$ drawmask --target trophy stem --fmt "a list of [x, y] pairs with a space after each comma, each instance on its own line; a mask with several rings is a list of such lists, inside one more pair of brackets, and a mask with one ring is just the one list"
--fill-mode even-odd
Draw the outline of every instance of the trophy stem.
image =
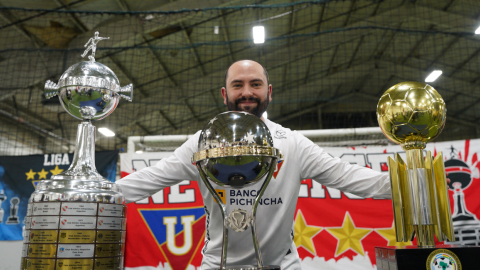
[[[276, 168], [276, 166], [271, 166], [267, 176], [260, 189], [255, 199], [252, 209], [251, 229], [253, 242], [256, 254], [258, 268], [262, 268], [263, 266], [263, 261], [262, 257], [256, 229], [256, 216], [257, 208], [261, 198], [263, 195], [271, 179]], [[276, 164], [278, 159], [274, 158], [272, 160], [272, 164]]]
[[83, 121], [78, 126], [75, 150], [73, 160], [68, 170], [52, 177], [53, 180], [63, 179], [68, 180], [81, 179], [97, 181], [107, 180], [97, 172], [95, 164], [95, 139], [96, 127], [92, 125], [90, 121]]
[[202, 180], [209, 191], [212, 195], [219, 206], [221, 211], [222, 217], [224, 221], [223, 224], [223, 234], [222, 247], [221, 260], [220, 269], [226, 269], [227, 250], [228, 242], [228, 232], [226, 210], [225, 205], [221, 202], [223, 202], [210, 183], [206, 176], [201, 167], [198, 164], [196, 165]]
[[433, 220], [431, 203], [433, 195], [431, 192], [433, 185], [431, 177], [428, 177], [425, 165], [425, 162], [422, 149], [411, 149], [406, 151], [407, 159], [408, 177], [410, 189], [410, 196], [412, 205], [413, 221], [412, 225], [413, 225], [417, 238], [417, 244], [419, 248], [424, 248], [435, 247], [434, 236], [435, 221]]

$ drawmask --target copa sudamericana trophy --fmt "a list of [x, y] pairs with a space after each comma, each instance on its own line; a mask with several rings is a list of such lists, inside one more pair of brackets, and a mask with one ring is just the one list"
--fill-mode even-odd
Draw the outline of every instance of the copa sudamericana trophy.
[[435, 245], [435, 237], [441, 242], [447, 240], [454, 241], [454, 234], [442, 152], [438, 152], [434, 159], [431, 152], [427, 151], [424, 157], [424, 150], [426, 144], [438, 136], [444, 127], [446, 119], [446, 109], [445, 102], [437, 91], [430, 85], [418, 82], [404, 82], [395, 85], [388, 89], [381, 97], [377, 107], [377, 115], [380, 128], [388, 139], [400, 145], [406, 153], [406, 161], [402, 159], [399, 154], [395, 154], [395, 160], [389, 156], [388, 160], [394, 215], [394, 220], [397, 242], [412, 242], [416, 234], [417, 246], [401, 247], [376, 248], [377, 265], [378, 269], [392, 269], [390, 265], [394, 264], [395, 269], [426, 269], [436, 269], [443, 263], [457, 262], [456, 268], [460, 262], [450, 247]]
[[45, 85], [45, 95], [48, 99], [58, 94], [62, 106], [72, 116], [82, 121], [78, 126], [73, 162], [68, 170], [39, 182], [29, 200], [25, 223], [24, 240], [22, 255], [22, 269], [28, 270], [71, 269], [123, 269], [123, 257], [125, 245], [125, 219], [124, 198], [117, 186], [98, 173], [95, 166], [95, 128], [90, 121], [103, 119], [114, 111], [122, 97], [131, 101], [133, 86], [120, 87], [118, 79], [112, 70], [103, 64], [96, 62], [94, 56], [97, 43], [104, 38], [98, 37], [98, 32], [89, 40], [88, 47], [83, 56], [91, 49], [92, 53], [88, 61], [80, 62], [68, 68], [60, 78], [58, 84], [48, 80]]
[[[198, 144], [198, 152], [194, 153], [192, 161], [196, 166], [204, 183], [220, 207], [223, 219], [223, 238], [220, 267], [214, 269], [280, 269], [280, 267], [264, 265], [256, 229], [256, 213], [258, 204], [270, 181], [275, 169], [277, 161], [280, 157], [280, 151], [273, 147], [273, 141], [267, 126], [256, 116], [243, 112], [227, 112], [218, 115], [209, 121], [201, 133]], [[227, 266], [228, 227], [237, 232], [245, 231], [250, 226], [253, 242], [253, 247], [256, 253], [257, 265]], [[250, 212], [244, 209], [235, 209], [227, 214], [227, 207], [215, 190], [216, 187], [240, 189], [254, 184], [263, 180], [260, 190], [255, 198]]]

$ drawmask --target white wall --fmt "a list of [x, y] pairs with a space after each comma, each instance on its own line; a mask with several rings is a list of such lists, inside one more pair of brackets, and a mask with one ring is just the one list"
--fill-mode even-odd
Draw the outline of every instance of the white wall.
[[0, 241], [0, 270], [16, 270], [20, 269], [21, 256], [22, 246], [23, 241]]

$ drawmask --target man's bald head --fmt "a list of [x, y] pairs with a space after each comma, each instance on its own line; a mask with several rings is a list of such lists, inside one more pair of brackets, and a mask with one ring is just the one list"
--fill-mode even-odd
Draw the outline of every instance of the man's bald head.
[[258, 65], [263, 69], [263, 73], [266, 78], [267, 86], [269, 83], [269, 78], [267, 70], [261, 64], [257, 62], [252, 60], [244, 59], [245, 60], [240, 60], [233, 63], [228, 67], [225, 73], [225, 87], [227, 87], [227, 81], [229, 73], [230, 68], [235, 65], [244, 64], [254, 64]]

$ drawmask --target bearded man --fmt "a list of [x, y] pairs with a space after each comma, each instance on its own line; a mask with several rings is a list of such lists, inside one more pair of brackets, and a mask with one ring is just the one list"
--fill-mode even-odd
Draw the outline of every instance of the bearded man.
[[[264, 121], [272, 135], [274, 147], [279, 149], [283, 156], [283, 164], [275, 179], [271, 181], [263, 196], [268, 202], [258, 206], [256, 224], [264, 265], [280, 265], [284, 270], [301, 269], [300, 262], [293, 239], [293, 220], [302, 179], [311, 179], [325, 186], [365, 197], [390, 198], [390, 184], [388, 174], [377, 172], [368, 168], [357, 166], [332, 157], [321, 148], [299, 133], [298, 133], [262, 117], [272, 99], [272, 87], [269, 83], [267, 71], [263, 66], [253, 60], [243, 60], [233, 63], [227, 70], [225, 76], [225, 86], [220, 91], [229, 110], [249, 112]], [[205, 243], [203, 253], [202, 269], [219, 268], [221, 259], [223, 219], [219, 208], [201, 179], [196, 167], [191, 162], [191, 158], [198, 149], [199, 131], [174, 152], [173, 156], [161, 160], [155, 165], [129, 175], [117, 182], [126, 198], [127, 202], [134, 202], [150, 196], [164, 188], [177, 184], [187, 179], [197, 181], [203, 198], [207, 217]], [[250, 231], [229, 233], [227, 265], [256, 265], [256, 258]], [[251, 200], [238, 200], [238, 193], [226, 189], [226, 208], [233, 210]], [[255, 185], [244, 189], [251, 189], [246, 194], [254, 194], [259, 188]]]

